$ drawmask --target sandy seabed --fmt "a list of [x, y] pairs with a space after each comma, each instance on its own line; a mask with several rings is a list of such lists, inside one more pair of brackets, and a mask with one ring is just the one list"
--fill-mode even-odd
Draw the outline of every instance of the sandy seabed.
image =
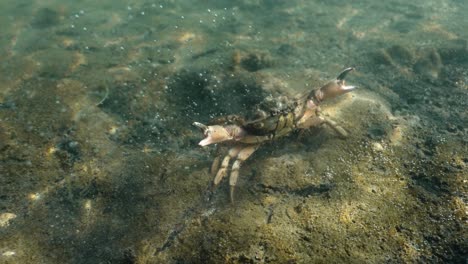
[[[465, 263], [467, 258], [468, 106], [468, 5], [463, 1], [366, 1], [356, 4], [328, 1], [135, 1], [130, 4], [112, 1], [1, 1], [0, 14], [0, 263]], [[350, 136], [343, 140], [329, 127], [316, 128], [299, 137], [295, 135], [264, 145], [242, 166], [234, 204], [229, 203], [229, 187], [225, 180], [214, 191], [208, 191], [214, 177], [208, 171], [216, 152], [214, 147], [198, 147], [202, 134], [190, 124], [194, 121], [204, 122], [219, 115], [244, 113], [269, 96], [289, 96], [319, 87], [349, 65], [356, 68], [347, 81], [360, 87], [355, 91], [323, 105], [323, 112], [347, 130]]]

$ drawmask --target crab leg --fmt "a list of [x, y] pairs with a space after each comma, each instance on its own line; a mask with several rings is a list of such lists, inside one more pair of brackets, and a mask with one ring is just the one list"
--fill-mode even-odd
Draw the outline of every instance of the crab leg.
[[340, 137], [345, 138], [348, 136], [348, 133], [336, 122], [330, 119], [323, 116], [319, 116], [311, 118], [310, 118], [298, 126], [303, 129], [320, 126], [320, 125], [325, 124], [332, 128]]
[[259, 145], [260, 144], [255, 144], [257, 145], [250, 145], [244, 148], [238, 153], [237, 158], [233, 164], [232, 167], [229, 181], [230, 189], [230, 196], [231, 202], [234, 202], [234, 194], [235, 186], [237, 183], [240, 168], [242, 163], [246, 160], [258, 149]]
[[349, 135], [348, 134], [345, 130], [345, 129], [340, 126], [334, 121], [328, 118], [323, 117], [319, 117], [322, 119], [322, 123], [324, 123], [326, 124], [334, 130], [335, 130], [335, 132], [339, 134], [340, 137], [345, 138]]
[[210, 172], [212, 175], [213, 176], [215, 176], [215, 173], [217, 173], [220, 163], [220, 158], [221, 158], [220, 156], [216, 156], [212, 163], [211, 167]]
[[214, 177], [219, 169], [220, 163], [223, 156], [222, 151], [223, 148], [222, 147], [218, 145], [216, 148], [216, 154], [215, 158], [212, 163], [210, 170], [211, 175]]
[[221, 166], [217, 172], [213, 182], [214, 187], [215, 186], [217, 186], [222, 179], [227, 175], [227, 169], [229, 165], [231, 158], [235, 158], [242, 149], [242, 147], [240, 146], [235, 146], [229, 150], [228, 155], [225, 156], [221, 164]]
[[212, 176], [215, 176], [215, 172], [216, 174], [219, 168], [220, 162], [220, 158], [221, 158], [220, 156], [216, 156], [212, 163], [211, 169], [210, 170], [210, 174], [211, 172]]

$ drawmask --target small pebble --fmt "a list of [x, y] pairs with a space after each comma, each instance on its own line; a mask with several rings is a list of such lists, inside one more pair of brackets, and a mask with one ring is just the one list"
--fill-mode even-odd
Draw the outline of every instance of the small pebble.
[[2, 256], [7, 257], [13, 256], [17, 254], [16, 253], [15, 251], [5, 251], [2, 255]]
[[372, 145], [373, 150], [376, 151], [380, 152], [384, 150], [384, 148], [380, 143], [376, 142], [375, 141]]
[[9, 221], [17, 217], [16, 216], [16, 215], [12, 213], [4, 213], [0, 214], [0, 227], [7, 227], [9, 225]]

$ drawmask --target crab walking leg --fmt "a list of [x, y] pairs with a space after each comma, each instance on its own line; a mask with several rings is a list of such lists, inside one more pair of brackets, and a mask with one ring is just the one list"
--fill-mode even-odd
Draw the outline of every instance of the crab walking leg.
[[220, 163], [221, 156], [220, 158], [220, 156], [216, 156], [212, 163], [210, 171], [210, 173], [213, 175], [211, 176], [215, 176], [215, 173], [217, 173]]
[[321, 116], [315, 116], [317, 117], [310, 118], [298, 125], [299, 128], [304, 129], [315, 127], [320, 125], [325, 124], [332, 128], [340, 137], [345, 138], [348, 136], [348, 133], [336, 122], [328, 118]]
[[210, 171], [213, 176], [214, 176], [214, 173], [218, 171], [219, 165], [219, 160], [222, 159], [218, 156], [217, 155], [213, 161], [213, 163], [211, 163], [211, 169]]
[[225, 177], [227, 173], [227, 169], [229, 165], [230, 160], [238, 155], [242, 148], [241, 146], [236, 146], [228, 150], [228, 155], [225, 156], [221, 164], [221, 168], [218, 170], [215, 178], [213, 182], [214, 186], [217, 186], [221, 180]]
[[328, 118], [323, 117], [319, 117], [322, 119], [322, 123], [324, 123], [331, 127], [337, 133], [341, 136], [339, 137], [345, 138], [349, 135], [348, 134], [339, 124], [334, 121]]
[[231, 202], [234, 202], [234, 192], [235, 186], [237, 183], [238, 178], [239, 174], [239, 170], [243, 161], [247, 160], [258, 148], [260, 144], [256, 144], [254, 145], [250, 145], [244, 148], [238, 153], [237, 158], [233, 164], [232, 167], [229, 181], [230, 189], [230, 196]]
[[212, 163], [211, 167], [210, 172], [213, 177], [215, 176], [219, 168], [222, 155], [221, 152], [221, 148], [222, 147], [218, 146], [216, 148], [216, 156]]

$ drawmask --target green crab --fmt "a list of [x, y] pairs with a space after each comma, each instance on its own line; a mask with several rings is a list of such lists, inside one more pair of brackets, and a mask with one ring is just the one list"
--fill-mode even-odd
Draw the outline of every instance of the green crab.
[[322, 115], [319, 106], [322, 102], [354, 90], [357, 86], [349, 86], [345, 84], [345, 76], [355, 68], [346, 68], [334, 79], [319, 88], [291, 99], [284, 96], [274, 99], [268, 98], [261, 103], [254, 112], [253, 116], [249, 118], [237, 115], [230, 115], [212, 119], [207, 126], [196, 121], [192, 124], [201, 129], [205, 138], [199, 142], [200, 147], [212, 144], [217, 144], [230, 146], [221, 163], [222, 154], [215, 157], [211, 167], [211, 172], [214, 176], [213, 186], [217, 186], [228, 173], [230, 162], [234, 160], [231, 167], [229, 180], [231, 201], [234, 202], [234, 191], [238, 178], [241, 165], [246, 160], [264, 143], [286, 136], [296, 131], [304, 130], [323, 125], [328, 125], [342, 137], [347, 137], [347, 132], [334, 121]]

